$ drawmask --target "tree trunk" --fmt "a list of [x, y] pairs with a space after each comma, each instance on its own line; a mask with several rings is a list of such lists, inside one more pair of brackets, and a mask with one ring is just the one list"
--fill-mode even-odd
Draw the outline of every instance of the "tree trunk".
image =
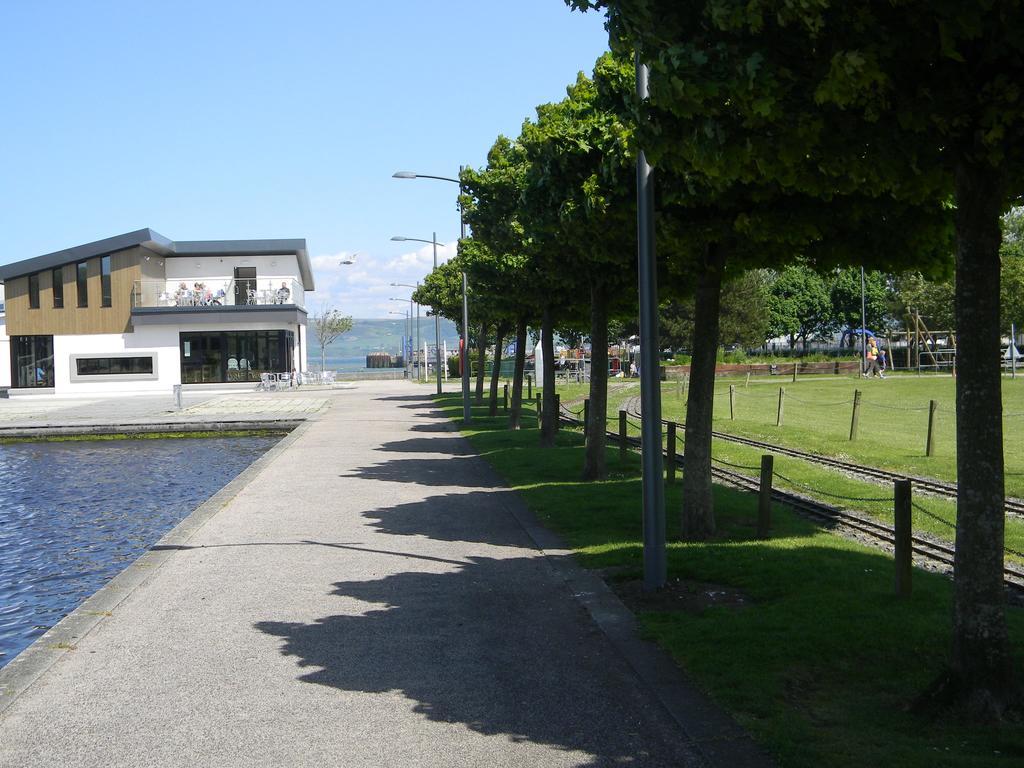
[[988, 166], [961, 160], [956, 173], [956, 226], [957, 234], [955, 296], [958, 336], [956, 402], [957, 424], [957, 469], [958, 485], [951, 682], [952, 694], [976, 719], [1000, 719], [1014, 692], [1013, 665], [1007, 630], [1002, 569], [1004, 560], [1004, 476], [1001, 392], [999, 303], [1000, 267], [1000, 215], [1006, 187], [1004, 175]]
[[487, 325], [485, 322], [480, 325], [478, 340], [478, 365], [476, 377], [475, 399], [477, 404], [481, 404], [483, 401], [486, 355], [487, 341]]
[[721, 244], [709, 242], [706, 246], [703, 268], [698, 275], [696, 286], [692, 356], [686, 414], [683, 482], [683, 506], [681, 520], [681, 534], [684, 541], [705, 540], [715, 532], [711, 468], [712, 424], [716, 357], [718, 345], [721, 288], [725, 255]]
[[497, 415], [498, 402], [498, 386], [500, 378], [500, 369], [502, 357], [502, 352], [505, 334], [507, 333], [507, 325], [500, 323], [496, 327], [496, 340], [493, 366], [489, 390], [489, 416], [493, 417]]
[[606, 462], [606, 428], [608, 379], [607, 375], [608, 365], [608, 298], [606, 286], [591, 283], [591, 360], [589, 398], [589, 422], [586, 426], [586, 442], [583, 480], [598, 480], [605, 479], [607, 475]]
[[549, 308], [545, 306], [542, 318], [542, 344], [543, 366], [542, 403], [542, 421], [540, 433], [541, 447], [553, 447], [555, 443], [555, 422], [557, 415], [555, 404], [555, 377], [553, 339], [553, 315]]
[[522, 406], [523, 383], [525, 367], [527, 336], [527, 319], [520, 317], [517, 322], [516, 329], [516, 346], [515, 361], [508, 429], [513, 430], [520, 430], [520, 421]]

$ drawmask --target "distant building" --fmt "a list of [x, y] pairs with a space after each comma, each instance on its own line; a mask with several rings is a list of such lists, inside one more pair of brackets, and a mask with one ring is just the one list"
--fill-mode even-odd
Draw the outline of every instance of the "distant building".
[[0, 281], [6, 300], [0, 299], [0, 386], [19, 391], [77, 395], [125, 392], [170, 392], [174, 384], [196, 385], [235, 382], [259, 383], [261, 373], [285, 374], [305, 370], [307, 356], [305, 292], [315, 289], [305, 239], [198, 241], [172, 241], [148, 228], [1, 266]]

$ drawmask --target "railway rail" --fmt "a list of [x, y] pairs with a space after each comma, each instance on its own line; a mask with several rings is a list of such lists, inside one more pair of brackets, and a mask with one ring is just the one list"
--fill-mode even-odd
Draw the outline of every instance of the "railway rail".
[[[829, 525], [845, 530], [862, 539], [867, 539], [891, 549], [895, 544], [894, 528], [869, 516], [853, 512], [791, 491], [772, 488], [772, 500], [791, 507], [803, 515]], [[918, 535], [912, 535], [912, 552], [919, 561], [938, 566], [941, 570], [952, 571], [955, 552], [953, 545]], [[759, 479], [728, 469], [712, 466], [712, 475], [719, 481], [735, 487], [756, 492], [760, 486]], [[1024, 570], [1004, 564], [1004, 583], [1019, 599], [1024, 598]], [[560, 420], [569, 426], [582, 427], [583, 422], [579, 414], [563, 405]], [[626, 436], [626, 442], [630, 447], [640, 450], [640, 438]], [[619, 433], [606, 430], [607, 440], [617, 445], [620, 439]], [[678, 452], [675, 456], [676, 465], [681, 468], [683, 464], [683, 454]], [[775, 446], [760, 444], [772, 450], [778, 450]], [[639, 416], [637, 412], [626, 409], [632, 416]], [[894, 478], [903, 478], [903, 475], [890, 475]]]
[[[823, 455], [777, 445], [714, 430], [712, 434], [715, 439], [739, 444], [780, 455], [785, 455], [852, 474], [860, 478], [870, 478], [885, 484], [889, 484], [898, 479], [909, 479], [913, 481], [915, 491], [955, 501], [957, 497], [957, 484], [939, 480], [893, 472], [878, 468], [837, 459]], [[1004, 509], [1007, 514], [1024, 517], [1024, 499], [1007, 498], [1004, 503]], [[626, 410], [629, 415], [640, 419], [639, 397], [626, 400]], [[662, 419], [662, 424], [667, 424], [668, 420]]]

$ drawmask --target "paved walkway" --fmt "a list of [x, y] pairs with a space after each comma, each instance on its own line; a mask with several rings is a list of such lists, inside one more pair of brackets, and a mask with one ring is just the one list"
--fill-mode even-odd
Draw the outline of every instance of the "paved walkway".
[[253, 471], [246, 486], [196, 530], [196, 521], [165, 540], [130, 590], [117, 580], [83, 609], [109, 602], [113, 609], [81, 637], [59, 642], [48, 634], [38, 658], [58, 657], [44, 672], [0, 714], [0, 766], [688, 766], [702, 763], [677, 724], [574, 595], [556, 555], [542, 553], [522, 525], [514, 495], [497, 487], [490, 470], [428, 403], [423, 388], [374, 381], [331, 396], [331, 406]]

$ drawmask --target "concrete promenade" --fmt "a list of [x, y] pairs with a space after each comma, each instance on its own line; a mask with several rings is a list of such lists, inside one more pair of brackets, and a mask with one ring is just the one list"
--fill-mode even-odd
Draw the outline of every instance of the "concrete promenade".
[[[430, 388], [399, 382], [367, 382], [325, 396], [330, 402], [232, 487], [213, 500], [48, 635], [0, 675], [0, 766], [674, 766], [759, 764], [743, 735], [684, 687], [659, 657], [634, 638], [620, 606], [535, 527], [515, 495], [501, 487], [487, 466], [429, 403]], [[680, 711], [695, 717], [681, 728]]]

